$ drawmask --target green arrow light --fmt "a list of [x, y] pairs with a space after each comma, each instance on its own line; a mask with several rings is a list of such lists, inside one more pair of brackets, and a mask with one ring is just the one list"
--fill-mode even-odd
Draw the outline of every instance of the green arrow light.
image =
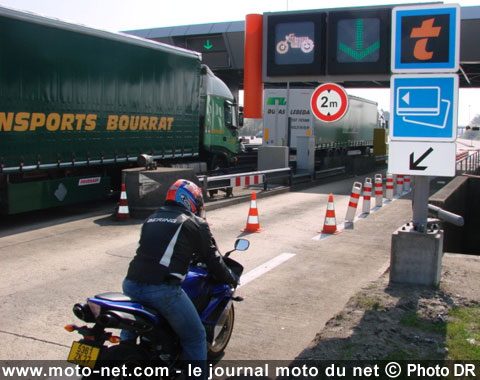
[[356, 60], [360, 61], [380, 48], [380, 41], [377, 41], [368, 47], [364, 49], [364, 19], [355, 19], [355, 47], [353, 48], [344, 44], [341, 42], [339, 42], [339, 50], [350, 56]]
[[210, 50], [213, 46], [210, 42], [210, 40], [207, 40], [206, 44], [203, 45], [203, 46], [206, 50]]

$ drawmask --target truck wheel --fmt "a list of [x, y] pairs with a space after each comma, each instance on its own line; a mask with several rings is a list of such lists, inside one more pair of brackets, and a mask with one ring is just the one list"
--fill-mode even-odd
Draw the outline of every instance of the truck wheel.
[[230, 308], [226, 319], [219, 334], [212, 344], [209, 344], [207, 355], [209, 360], [218, 359], [222, 355], [224, 351], [227, 346], [229, 341], [232, 334], [234, 323], [234, 308], [233, 303]]
[[218, 170], [223, 170], [229, 168], [228, 159], [224, 154], [218, 154], [213, 157], [211, 166], [213, 171]]

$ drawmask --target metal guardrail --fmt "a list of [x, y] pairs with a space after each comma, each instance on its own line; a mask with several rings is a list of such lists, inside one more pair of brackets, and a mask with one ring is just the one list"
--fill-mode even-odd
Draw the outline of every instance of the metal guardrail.
[[198, 178], [202, 185], [203, 192], [206, 192], [210, 190], [214, 190], [228, 188], [232, 188], [232, 179], [243, 177], [262, 176], [262, 181], [258, 184], [263, 184], [264, 190], [267, 190], [268, 182], [269, 180], [278, 179], [287, 179], [290, 184], [291, 170], [289, 167], [283, 168], [259, 171], [243, 173], [239, 173], [226, 175], [214, 176], [209, 177], [207, 176], [199, 176]]
[[388, 159], [388, 155], [376, 155], [378, 156], [373, 156], [375, 157], [375, 161], [386, 161]]
[[456, 166], [457, 174], [460, 172], [461, 173], [474, 173], [480, 166], [480, 151], [476, 150], [473, 154], [468, 154], [468, 151], [466, 156], [457, 156]]
[[[232, 194], [232, 187], [246, 187], [256, 185], [263, 185], [263, 191], [268, 190], [268, 185], [273, 182], [284, 181], [286, 185], [290, 186], [295, 182], [310, 181], [340, 174], [347, 172], [345, 166], [339, 167], [331, 168], [313, 172], [305, 171], [299, 171], [295, 173], [289, 167], [283, 168], [259, 171], [215, 176], [199, 176], [198, 178], [201, 183], [202, 189], [205, 195], [208, 191], [221, 190], [225, 190], [228, 196]], [[242, 178], [249, 177], [251, 178], [255, 176], [260, 176], [263, 178], [256, 183], [252, 181], [245, 185], [245, 181], [234, 181]], [[235, 186], [235, 182], [240, 183]]]

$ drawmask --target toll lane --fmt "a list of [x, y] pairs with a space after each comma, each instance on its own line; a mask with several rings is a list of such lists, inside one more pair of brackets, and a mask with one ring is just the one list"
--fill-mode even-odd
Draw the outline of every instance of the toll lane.
[[[336, 211], [339, 225], [343, 222], [353, 180], [350, 179], [295, 192], [257, 200], [260, 224], [264, 231], [259, 233], [244, 233], [239, 230], [245, 227], [250, 206], [249, 202], [207, 212], [207, 219], [222, 251], [230, 250], [236, 238], [245, 236], [252, 244], [247, 252], [234, 253], [232, 257], [245, 265], [245, 275], [285, 256], [280, 262], [244, 284], [238, 290], [238, 295], [245, 297], [245, 302], [236, 303], [235, 327], [225, 359], [291, 359], [301, 351], [335, 312], [339, 311], [358, 287], [377, 277], [389, 259], [388, 245], [391, 233], [410, 217], [410, 201], [399, 200], [355, 224], [355, 229], [322, 241], [313, 239], [322, 227], [329, 193], [334, 191]], [[65, 323], [80, 323], [71, 312], [73, 304], [95, 294], [107, 291], [119, 291], [129, 262], [135, 251], [142, 221], [117, 222], [105, 214], [0, 237], [0, 337], [4, 343], [0, 348], [0, 359], [65, 359], [72, 341], [78, 337], [63, 330]], [[381, 228], [388, 228], [389, 234], [383, 234]]]

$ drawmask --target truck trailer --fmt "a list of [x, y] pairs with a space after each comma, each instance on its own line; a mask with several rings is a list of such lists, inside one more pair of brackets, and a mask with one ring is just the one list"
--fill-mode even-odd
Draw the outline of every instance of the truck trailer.
[[297, 137], [314, 136], [316, 150], [318, 151], [335, 147], [340, 147], [346, 151], [350, 149], [365, 149], [373, 146], [374, 129], [379, 127], [379, 116], [376, 102], [355, 96], [349, 95], [349, 107], [344, 117], [337, 121], [331, 122], [323, 122], [317, 119], [310, 110], [310, 101], [314, 88], [294, 89], [283, 89], [266, 89], [264, 93], [264, 119], [263, 146], [288, 146], [294, 150], [297, 148]]
[[227, 167], [235, 162], [235, 157], [239, 152], [238, 130], [241, 126], [243, 117], [228, 87], [205, 66], [201, 64], [201, 54], [129, 35], [98, 30], [36, 15], [0, 7], [0, 170], [0, 213], [10, 214], [97, 199], [120, 187], [122, 168], [136, 166], [137, 157], [142, 154], [150, 155], [161, 165], [166, 166], [180, 162], [204, 162], [208, 168]]

